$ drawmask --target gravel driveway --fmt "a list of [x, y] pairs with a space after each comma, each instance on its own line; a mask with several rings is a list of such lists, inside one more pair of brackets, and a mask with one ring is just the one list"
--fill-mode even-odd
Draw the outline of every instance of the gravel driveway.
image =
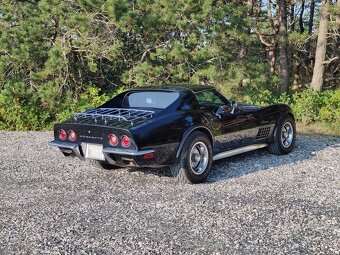
[[264, 150], [245, 154], [216, 162], [207, 182], [199, 185], [175, 184], [167, 171], [126, 169], [111, 171], [101, 170], [77, 159], [64, 158], [57, 149], [48, 147], [47, 143], [52, 137], [52, 132], [0, 132], [0, 254], [206, 254], [340, 254], [340, 138], [298, 135], [296, 148], [290, 155], [278, 157], [269, 154]]

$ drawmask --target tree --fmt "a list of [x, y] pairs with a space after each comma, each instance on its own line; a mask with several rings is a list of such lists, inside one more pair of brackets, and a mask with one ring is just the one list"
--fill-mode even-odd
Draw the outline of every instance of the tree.
[[[50, 125], [61, 116], [67, 116], [70, 110], [70, 101], [83, 106], [91, 100], [88, 93], [111, 93], [121, 87], [131, 87], [149, 84], [169, 84], [184, 83], [209, 84], [218, 87], [233, 97], [248, 99], [261, 95], [266, 91], [275, 96], [290, 90], [290, 81], [294, 76], [294, 85], [292, 91], [296, 88], [303, 88], [310, 84], [312, 77], [316, 44], [315, 16], [319, 16], [320, 1], [310, 0], [178, 0], [174, 1], [162, 0], [63, 0], [37, 0], [23, 1], [1, 0], [0, 9], [0, 128], [22, 129], [26, 128], [37, 129]], [[333, 4], [329, 6], [328, 42], [327, 55], [317, 63], [323, 70], [324, 87], [335, 87], [339, 79], [339, 42], [339, 29], [334, 24], [339, 21], [339, 12]], [[328, 30], [322, 29], [325, 20], [321, 19], [319, 32], [323, 31], [325, 40]]]
[[281, 93], [288, 92], [290, 80], [290, 76], [288, 60], [288, 44], [287, 23], [287, 11], [286, 0], [280, 0], [278, 1], [279, 9], [279, 44], [280, 66], [280, 70], [281, 82], [280, 91]]
[[313, 31], [314, 18], [315, 2], [314, 0], [311, 0], [310, 7], [310, 13], [308, 25], [308, 34], [311, 35]]
[[304, 31], [303, 17], [304, 13], [305, 5], [305, 0], [302, 0], [301, 5], [301, 9], [300, 13], [299, 20], [300, 33], [303, 33]]
[[336, 22], [339, 29], [340, 27], [340, 1], [338, 0], [337, 1], [336, 5], [337, 7]]
[[322, 90], [324, 78], [323, 79], [324, 73], [324, 64], [326, 54], [327, 38], [328, 27], [329, 19], [329, 8], [330, 0], [323, 0], [322, 5], [320, 12], [320, 22], [319, 26], [318, 35], [317, 46], [315, 56], [315, 62], [312, 79], [311, 86], [314, 90], [320, 91]]

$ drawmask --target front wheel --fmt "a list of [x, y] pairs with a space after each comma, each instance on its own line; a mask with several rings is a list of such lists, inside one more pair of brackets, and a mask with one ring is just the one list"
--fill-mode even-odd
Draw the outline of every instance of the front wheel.
[[207, 136], [203, 133], [199, 131], [193, 131], [189, 136], [184, 143], [179, 156], [175, 163], [170, 167], [171, 173], [175, 178], [177, 182], [186, 183], [199, 183], [206, 179], [212, 167], [212, 146], [210, 141]]
[[278, 123], [274, 132], [274, 141], [268, 145], [268, 151], [273, 154], [278, 155], [282, 155], [287, 154], [292, 151], [293, 148], [295, 144], [296, 135], [296, 131], [295, 122], [291, 115], [287, 115], [280, 121]]

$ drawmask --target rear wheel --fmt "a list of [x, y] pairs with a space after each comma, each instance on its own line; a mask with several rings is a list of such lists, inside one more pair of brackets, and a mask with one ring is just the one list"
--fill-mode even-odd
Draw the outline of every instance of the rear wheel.
[[268, 151], [273, 154], [278, 155], [282, 155], [287, 154], [292, 151], [293, 148], [295, 144], [296, 135], [296, 131], [295, 122], [291, 115], [286, 115], [277, 125], [275, 130], [274, 137], [274, 142], [269, 144], [268, 147]]
[[105, 161], [101, 161], [90, 159], [89, 161], [91, 165], [96, 166], [94, 167], [99, 167], [106, 170], [112, 170], [120, 168], [121, 167], [119, 167], [115, 165], [110, 164]]
[[195, 131], [191, 133], [184, 143], [183, 147], [178, 158], [174, 164], [170, 168], [172, 174], [175, 178], [177, 182], [186, 183], [197, 183], [201, 182], [206, 179], [211, 169], [212, 165], [212, 146], [210, 141], [207, 136], [203, 133], [199, 131]]

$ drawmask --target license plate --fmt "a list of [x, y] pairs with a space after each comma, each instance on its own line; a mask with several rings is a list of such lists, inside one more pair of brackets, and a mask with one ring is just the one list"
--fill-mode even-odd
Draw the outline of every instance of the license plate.
[[103, 160], [104, 162], [105, 158], [104, 155], [102, 151], [103, 149], [103, 145], [99, 144], [81, 143], [85, 158], [100, 160]]

